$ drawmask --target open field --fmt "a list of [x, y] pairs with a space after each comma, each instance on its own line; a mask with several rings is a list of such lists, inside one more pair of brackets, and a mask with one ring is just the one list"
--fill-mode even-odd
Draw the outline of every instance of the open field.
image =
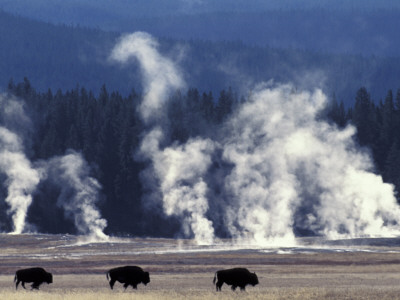
[[[395, 245], [364, 246], [335, 248], [274, 249], [250, 249], [204, 248], [191, 245], [189, 241], [182, 241], [159, 239], [133, 239], [102, 243], [81, 243], [74, 237], [69, 236], [25, 235], [20, 236], [0, 235], [0, 299], [30, 299], [34, 300], [67, 299], [99, 300], [114, 299], [278, 299], [400, 299], [400, 252], [396, 241]], [[257, 287], [248, 286], [246, 292], [232, 292], [226, 284], [218, 294], [212, 283], [214, 273], [217, 269], [243, 266], [257, 273], [260, 283]], [[110, 268], [127, 264], [138, 265], [150, 273], [151, 281], [147, 286], [139, 285], [137, 291], [128, 288], [125, 292], [121, 284], [116, 283], [114, 290], [110, 290], [104, 273]], [[18, 268], [41, 266], [54, 275], [54, 283], [50, 285], [43, 284], [40, 291], [23, 290], [20, 286], [16, 292], [13, 280], [14, 273]]]

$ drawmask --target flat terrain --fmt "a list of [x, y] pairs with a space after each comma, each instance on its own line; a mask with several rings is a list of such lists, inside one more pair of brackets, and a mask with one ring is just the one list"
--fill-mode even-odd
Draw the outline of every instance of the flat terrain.
[[[0, 299], [55, 299], [97, 299], [239, 299], [400, 299], [400, 250], [396, 243], [389, 246], [381, 245], [342, 246], [272, 249], [242, 249], [223, 246], [212, 248], [192, 245], [190, 241], [181, 241], [162, 239], [133, 239], [113, 240], [107, 243], [85, 243], [72, 236], [38, 235], [0, 235]], [[258, 275], [260, 283], [257, 287], [248, 286], [246, 292], [232, 291], [225, 284], [217, 294], [212, 283], [214, 272], [219, 269], [239, 266], [247, 268]], [[138, 265], [150, 273], [151, 281], [147, 286], [139, 285], [137, 291], [128, 288], [125, 292], [121, 284], [117, 283], [111, 291], [104, 273], [110, 268], [123, 265]], [[40, 291], [23, 290], [20, 286], [16, 292], [13, 280], [14, 273], [18, 268], [41, 266], [54, 275], [54, 283], [50, 285], [43, 284]]]

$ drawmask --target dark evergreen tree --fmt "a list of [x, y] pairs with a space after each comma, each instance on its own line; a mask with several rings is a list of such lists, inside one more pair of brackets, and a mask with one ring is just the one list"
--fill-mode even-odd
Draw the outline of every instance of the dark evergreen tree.
[[399, 146], [397, 142], [394, 142], [390, 148], [388, 152], [388, 154], [385, 161], [384, 170], [382, 175], [385, 182], [388, 182], [394, 184], [396, 188], [397, 192], [397, 199], [399, 203], [400, 201], [400, 193], [399, 195], [400, 189], [400, 150]]
[[365, 87], [361, 87], [357, 92], [354, 109], [352, 115], [352, 119], [354, 123], [357, 128], [357, 136], [359, 144], [363, 146], [369, 145], [373, 144], [377, 137], [378, 125], [377, 127], [376, 119], [375, 108]]
[[395, 109], [399, 111], [400, 109], [400, 87], [397, 91], [396, 95], [395, 104]]
[[208, 122], [213, 122], [215, 119], [215, 112], [214, 101], [213, 97], [212, 92], [207, 93], [203, 93], [199, 109], [204, 119]]
[[216, 121], [219, 123], [223, 122], [226, 117], [232, 112], [235, 102], [236, 102], [231, 88], [229, 87], [228, 91], [222, 90], [219, 97], [217, 106], [216, 107]]
[[376, 157], [376, 162], [380, 170], [383, 170], [386, 157], [394, 140], [395, 120], [395, 113], [393, 97], [392, 91], [390, 90], [387, 95], [384, 102], [380, 107], [380, 109], [377, 114], [380, 119], [379, 138], [375, 145]]
[[346, 123], [346, 112], [345, 110], [343, 101], [340, 102], [340, 105], [337, 101], [335, 95], [334, 95], [332, 99], [328, 108], [328, 118], [338, 125], [340, 127], [344, 127]]
[[78, 132], [75, 125], [73, 124], [72, 124], [69, 131], [67, 139], [65, 144], [65, 148], [69, 149], [80, 150], [81, 148], [80, 138], [79, 137]]
[[169, 127], [170, 133], [169, 133], [171, 141], [175, 141], [182, 142], [186, 141], [189, 137], [189, 133], [188, 129], [185, 125], [185, 117], [186, 109], [185, 100], [180, 91], [178, 91], [168, 100], [168, 108], [167, 110]]

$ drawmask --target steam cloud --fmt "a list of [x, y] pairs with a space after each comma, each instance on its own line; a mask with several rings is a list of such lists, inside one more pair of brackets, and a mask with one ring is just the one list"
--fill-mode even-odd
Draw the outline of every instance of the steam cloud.
[[[398, 221], [400, 210], [395, 198], [393, 186], [383, 182], [381, 177], [373, 173], [373, 162], [367, 152], [360, 150], [354, 141], [355, 128], [349, 125], [343, 130], [320, 119], [319, 115], [326, 105], [326, 97], [320, 90], [295, 92], [291, 85], [265, 86], [257, 88], [248, 101], [240, 106], [222, 128], [218, 142], [202, 137], [191, 138], [184, 144], [171, 143], [163, 127], [166, 115], [164, 108], [171, 92], [184, 86], [184, 82], [172, 61], [158, 54], [156, 41], [148, 34], [139, 32], [123, 37], [112, 51], [111, 58], [124, 64], [134, 59], [139, 62], [144, 78], [144, 98], [138, 110], [147, 128], [139, 150], [141, 157], [152, 162], [148, 172], [157, 191], [152, 194], [156, 201], [162, 201], [164, 214], [181, 217], [183, 233], [187, 236], [193, 235], [198, 244], [212, 244], [215, 238], [213, 220], [219, 219], [209, 209], [209, 200], [224, 212], [222, 218], [225, 228], [235, 240], [257, 245], [286, 244], [295, 244], [295, 230], [302, 230], [333, 239], [339, 238], [391, 236], [400, 235], [400, 225]], [[107, 240], [108, 236], [104, 232], [107, 222], [102, 218], [96, 206], [99, 196], [100, 184], [89, 175], [89, 168], [81, 154], [71, 151], [64, 156], [55, 157], [40, 163], [41, 169], [33, 167], [25, 152], [31, 120], [25, 115], [22, 102], [0, 95], [1, 112], [0, 141], [0, 172], [7, 178], [4, 182], [8, 192], [6, 200], [13, 223], [13, 233], [23, 233], [26, 229], [26, 215], [36, 188], [41, 179], [50, 179], [62, 189], [57, 203], [64, 208], [67, 217], [72, 218], [80, 234], [88, 235], [98, 240]], [[214, 170], [223, 178], [224, 185], [219, 196], [226, 201], [217, 201], [209, 190], [207, 183]], [[222, 161], [231, 167], [221, 170], [211, 169], [214, 160]]]
[[153, 162], [154, 171], [157, 177], [160, 181], [160, 187], [163, 197], [164, 212], [168, 215], [175, 215], [183, 217], [183, 223], [184, 233], [189, 237], [192, 231], [198, 244], [211, 244], [214, 238], [214, 233], [212, 222], [205, 217], [208, 209], [208, 201], [206, 197], [207, 191], [207, 185], [203, 179], [211, 162], [211, 155], [214, 149], [213, 141], [200, 139], [190, 140], [184, 145], [180, 145], [173, 147], [168, 147], [163, 150], [159, 150], [159, 143], [162, 133], [158, 128], [149, 133], [144, 139], [141, 148], [141, 152], [149, 156]]
[[142, 32], [137, 32], [132, 34], [122, 37], [118, 44], [113, 48], [110, 58], [121, 63], [125, 63], [133, 59], [137, 59], [141, 67], [145, 83], [144, 90], [145, 95], [140, 108], [140, 114], [146, 123], [156, 122], [163, 117], [163, 112], [164, 103], [170, 92], [183, 87], [184, 82], [172, 61], [160, 55], [157, 50], [158, 44], [149, 34]]
[[32, 194], [35, 190], [40, 180], [40, 175], [38, 171], [33, 168], [29, 160], [25, 155], [22, 140], [16, 132], [25, 129], [29, 122], [29, 118], [25, 115], [22, 104], [15, 100], [9, 98], [0, 94], [1, 118], [3, 124], [11, 129], [15, 130], [15, 132], [10, 130], [3, 126], [0, 126], [0, 172], [6, 175], [7, 178], [4, 183], [7, 188], [8, 193], [5, 201], [10, 206], [8, 213], [12, 216], [13, 226], [13, 233], [18, 234], [22, 233], [26, 226], [25, 222], [28, 209], [32, 201]]
[[30, 162], [24, 154], [21, 141], [16, 134], [3, 127], [0, 127], [0, 171], [8, 176], [5, 184], [7, 187], [8, 194], [5, 200], [10, 206], [9, 212], [12, 216], [13, 224], [13, 232], [11, 233], [19, 234], [23, 232], [25, 225], [25, 221], [28, 209], [32, 201], [32, 194], [35, 190], [40, 180], [39, 173], [32, 167]]
[[67, 217], [73, 219], [76, 228], [80, 234], [88, 236], [96, 240], [107, 240], [108, 236], [103, 232], [107, 224], [106, 219], [102, 219], [96, 205], [99, 198], [99, 191], [101, 187], [97, 180], [89, 176], [89, 168], [82, 155], [73, 151], [69, 151], [66, 155], [52, 158], [46, 164], [46, 172], [53, 181], [61, 187], [61, 193], [58, 199], [58, 204], [64, 208]]
[[98, 240], [104, 240], [108, 238], [103, 232], [107, 223], [101, 216], [95, 205], [100, 187], [97, 181], [89, 176], [89, 168], [81, 155], [72, 151], [63, 157], [56, 157], [46, 161], [37, 163], [34, 167], [29, 159], [25, 154], [23, 143], [29, 143], [29, 136], [32, 125], [29, 117], [24, 113], [23, 102], [0, 94], [0, 105], [2, 109], [0, 115], [1, 124], [0, 129], [0, 172], [6, 175], [4, 184], [7, 188], [7, 196], [5, 200], [9, 207], [8, 213], [12, 216], [13, 226], [13, 233], [18, 234], [26, 232], [26, 216], [33, 199], [32, 195], [40, 181], [49, 177], [61, 187], [61, 193], [58, 201], [65, 210], [67, 215], [73, 218], [79, 233], [91, 236]]
[[149, 34], [138, 32], [123, 37], [113, 50], [110, 58], [124, 64], [134, 58], [139, 62], [144, 77], [145, 94], [140, 109], [141, 116], [150, 129], [143, 139], [140, 151], [144, 158], [152, 160], [153, 181], [158, 181], [163, 203], [164, 211], [167, 215], [176, 215], [183, 218], [183, 229], [186, 236], [193, 234], [197, 244], [211, 244], [215, 235], [212, 222], [205, 217], [208, 207], [208, 202], [206, 197], [207, 185], [203, 179], [211, 162], [211, 156], [214, 146], [212, 141], [198, 138], [190, 141], [186, 144], [162, 148], [161, 143], [166, 137], [160, 124], [165, 115], [164, 108], [170, 92], [183, 87], [184, 82], [172, 61], [160, 55], [157, 50], [158, 44]]
[[326, 104], [326, 98], [321, 91], [294, 93], [290, 85], [260, 89], [248, 102], [241, 107], [233, 118], [227, 125], [232, 135], [224, 140], [224, 159], [235, 165], [232, 171], [225, 179], [225, 188], [233, 199], [232, 206], [228, 208], [226, 216], [228, 227], [233, 237], [240, 238], [251, 237], [256, 244], [270, 244], [275, 241], [279, 243], [294, 243], [293, 227], [296, 226], [330, 238], [358, 237], [363, 236], [391, 236], [400, 234], [400, 227], [397, 221], [400, 211], [393, 194], [393, 186], [382, 182], [382, 178], [372, 173], [373, 165], [370, 156], [359, 150], [353, 140], [356, 128], [349, 126], [342, 130], [318, 119], [318, 115]]
[[252, 97], [237, 110], [221, 129], [219, 142], [198, 137], [190, 139], [186, 144], [161, 147], [168, 142], [160, 124], [164, 115], [164, 105], [169, 92], [183, 86], [183, 82], [172, 62], [158, 54], [157, 44], [149, 34], [139, 32], [123, 37], [112, 52], [111, 58], [122, 63], [135, 59], [139, 62], [145, 79], [145, 95], [139, 111], [149, 130], [143, 139], [139, 152], [151, 162], [152, 186], [159, 190], [153, 193], [154, 198], [160, 191], [165, 214], [181, 216], [184, 232], [188, 237], [192, 231], [198, 244], [211, 244], [214, 238], [213, 220], [219, 219], [209, 211], [209, 199], [213, 193], [208, 193], [207, 176], [211, 175], [210, 166], [215, 158], [232, 167], [223, 171], [224, 190], [219, 194], [225, 201], [210, 200], [224, 212], [222, 219], [225, 227], [235, 240], [258, 245], [283, 245], [295, 244], [295, 230], [301, 230], [330, 238], [392, 236], [400, 234], [398, 219], [400, 211], [395, 199], [393, 186], [383, 182], [381, 177], [373, 173], [373, 164], [369, 155], [354, 143], [355, 128], [349, 125], [343, 130], [322, 120], [318, 117], [328, 101], [320, 89], [312, 92], [295, 92], [291, 85], [266, 86], [258, 87]]

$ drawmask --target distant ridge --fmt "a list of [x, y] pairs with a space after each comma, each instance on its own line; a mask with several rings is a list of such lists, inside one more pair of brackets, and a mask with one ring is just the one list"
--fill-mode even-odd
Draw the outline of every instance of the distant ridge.
[[[349, 104], [353, 104], [356, 91], [362, 86], [366, 87], [375, 101], [380, 101], [374, 96], [385, 94], [387, 90], [399, 88], [400, 68], [400, 58], [365, 57], [358, 55], [333, 55], [293, 49], [283, 49], [267, 47], [249, 46], [242, 42], [160, 39], [160, 50], [179, 64], [188, 86], [197, 88], [201, 91], [211, 91], [216, 94], [221, 90], [230, 86], [239, 93], [247, 95], [247, 89], [260, 82], [272, 79], [278, 82], [292, 82], [299, 88], [309, 88], [322, 87], [329, 96], [335, 93], [338, 100]], [[86, 28], [79, 26], [55, 25], [25, 18], [0, 11], [0, 86], [4, 91], [10, 78], [17, 82], [27, 77], [38, 90], [46, 91], [48, 88], [65, 90], [75, 88], [78, 84], [97, 93], [104, 83], [109, 90], [117, 90], [123, 94], [127, 94], [134, 88], [140, 92], [141, 86], [136, 67], [126, 69], [112, 64], [107, 60], [111, 50], [120, 35], [119, 33]], [[138, 29], [132, 27], [132, 32]]]
[[102, 0], [97, 1], [85, 0], [81, 1], [75, 0], [62, 1], [58, 0], [22, 0], [8, 1], [2, 0], [0, 4], [0, 8], [11, 13], [54, 24], [62, 24], [102, 29], [108, 31], [120, 32], [145, 31], [157, 37], [188, 40], [195, 39], [218, 41], [240, 41], [248, 45], [268, 46], [288, 49], [302, 49], [313, 52], [361, 55], [372, 55], [386, 57], [399, 56], [400, 40], [397, 30], [400, 26], [400, 2], [392, 0], [375, 1], [371, 0], [276, 0], [269, 1], [255, 0], [162, 0], [137, 0], [133, 1], [119, 0], [112, 1]]

